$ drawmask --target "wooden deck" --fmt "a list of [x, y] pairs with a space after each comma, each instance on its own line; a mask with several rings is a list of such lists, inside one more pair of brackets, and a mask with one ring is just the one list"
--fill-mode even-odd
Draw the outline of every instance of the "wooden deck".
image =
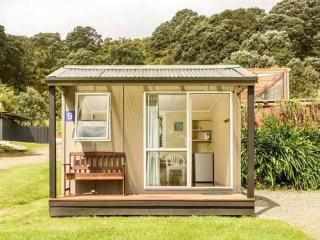
[[254, 198], [248, 198], [244, 195], [240, 194], [197, 194], [155, 194], [119, 195], [81, 195], [55, 198], [49, 199], [50, 216], [92, 216], [131, 215], [254, 215]]

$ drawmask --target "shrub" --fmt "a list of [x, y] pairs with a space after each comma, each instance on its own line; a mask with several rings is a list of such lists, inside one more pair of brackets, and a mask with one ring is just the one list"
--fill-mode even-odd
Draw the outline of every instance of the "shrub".
[[[274, 115], [269, 115], [264, 118], [262, 125], [256, 130], [255, 141], [255, 179], [257, 188], [274, 188], [283, 187], [291, 189], [306, 190], [313, 190], [320, 189], [320, 130], [318, 125], [311, 125], [307, 127], [297, 127], [293, 124], [280, 122]], [[242, 137], [242, 180], [243, 186], [246, 186], [247, 180], [247, 130], [243, 128]]]

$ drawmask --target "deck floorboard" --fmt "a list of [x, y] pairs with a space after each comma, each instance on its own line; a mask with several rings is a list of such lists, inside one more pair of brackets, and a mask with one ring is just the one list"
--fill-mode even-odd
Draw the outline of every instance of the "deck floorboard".
[[125, 195], [79, 195], [55, 198], [49, 199], [50, 216], [101, 216], [124, 215], [254, 215], [254, 198], [248, 198], [242, 194], [194, 194], [147, 194]]
[[254, 198], [249, 199], [244, 195], [239, 193], [239, 194], [233, 193], [235, 194], [140, 194], [124, 195], [126, 196], [120, 195], [97, 195], [93, 194], [81, 195], [75, 195], [63, 197], [59, 197], [51, 200], [58, 201], [148, 201], [146, 200], [155, 201], [164, 201], [162, 200], [169, 201], [254, 201]]

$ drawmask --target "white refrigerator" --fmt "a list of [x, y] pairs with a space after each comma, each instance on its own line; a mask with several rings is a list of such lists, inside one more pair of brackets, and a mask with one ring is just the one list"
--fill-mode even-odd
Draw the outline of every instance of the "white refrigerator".
[[212, 153], [194, 153], [194, 172], [193, 170], [194, 176], [194, 182], [195, 184], [200, 183], [212, 183], [213, 186], [214, 184], [214, 154]]

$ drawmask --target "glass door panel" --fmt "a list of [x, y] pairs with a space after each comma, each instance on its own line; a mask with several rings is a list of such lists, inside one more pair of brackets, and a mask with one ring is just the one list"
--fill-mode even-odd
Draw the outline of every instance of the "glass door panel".
[[157, 186], [186, 186], [187, 178], [187, 155], [185, 151], [180, 152], [176, 151], [175, 152], [169, 151], [147, 151], [147, 185], [152, 187]]
[[147, 93], [146, 96], [146, 151], [146, 187], [167, 186], [186, 186], [187, 182], [187, 109], [187, 98], [186, 94]]

